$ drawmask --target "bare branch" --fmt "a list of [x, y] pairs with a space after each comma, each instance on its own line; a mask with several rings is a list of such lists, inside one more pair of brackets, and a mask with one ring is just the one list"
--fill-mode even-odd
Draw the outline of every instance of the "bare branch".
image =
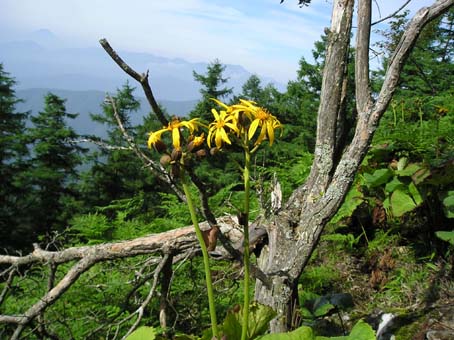
[[389, 19], [393, 17], [397, 14], [408, 5], [411, 1], [412, 0], [407, 0], [401, 7], [391, 14], [379, 20], [372, 23], [371, 26], [378, 24]]
[[16, 269], [14, 267], [10, 267], [12, 268], [9, 268], [9, 272], [8, 277], [5, 283], [5, 286], [0, 295], [0, 306], [1, 306], [7, 294], [16, 273]]
[[[166, 183], [170, 185], [181, 201], [186, 202], [185, 196], [177, 187], [169, 174], [160, 164], [155, 162], [144, 154], [137, 146], [132, 138], [128, 134], [122, 123], [113, 99], [109, 96], [108, 99], [111, 102], [117, 123], [123, 135], [130, 147], [136, 154], [139, 158], [143, 160], [146, 165], [151, 168], [155, 175]], [[130, 76], [141, 83], [148, 100], [153, 110], [158, 116], [161, 121], [165, 125], [169, 122], [163, 121], [164, 117], [152, 94], [148, 81], [148, 73], [145, 75], [141, 75], [135, 71], [128, 65], [123, 60], [112, 48], [106, 39], [101, 39], [100, 44], [117, 64]], [[217, 225], [216, 219], [211, 210], [208, 203], [208, 196], [205, 185], [195, 174], [192, 169], [187, 169], [192, 181], [196, 186], [198, 190], [202, 208], [201, 213], [213, 228]], [[242, 257], [240, 253], [232, 247], [226, 237], [220, 232], [219, 239], [227, 251], [236, 259], [240, 261]], [[261, 275], [259, 270], [256, 268], [251, 271], [257, 274], [265, 281], [265, 275]]]
[[322, 99], [318, 110], [317, 131], [316, 143], [313, 166], [307, 182], [307, 187], [313, 199], [322, 192], [326, 190], [327, 185], [334, 166], [333, 159], [336, 149], [336, 134], [337, 118], [339, 113], [341, 102], [343, 84], [345, 76], [345, 69], [347, 66], [349, 45], [352, 22], [354, 0], [338, 0], [332, 5], [338, 10], [334, 11], [331, 20], [331, 27], [328, 33], [328, 44], [323, 75], [321, 94]]
[[[14, 340], [18, 339], [24, 328], [27, 324], [46, 309], [50, 305], [54, 303], [63, 293], [67, 291], [72, 284], [76, 281], [81, 274], [89, 269], [98, 261], [95, 255], [84, 257], [70, 269], [55, 287], [48, 292], [36, 303], [27, 310], [23, 315], [18, 317], [18, 325], [10, 340]], [[2, 316], [0, 316], [0, 322], [2, 322]]]
[[159, 319], [161, 328], [166, 332], [167, 326], [168, 328], [167, 321], [167, 311], [169, 306], [169, 302], [168, 298], [173, 275], [172, 266], [172, 258], [168, 259], [162, 268], [160, 283], [161, 281], [160, 302], [160, 306]]
[[153, 282], [149, 292], [146, 298], [137, 310], [121, 322], [124, 322], [131, 318], [136, 314], [138, 314], [137, 319], [124, 336], [122, 340], [126, 339], [137, 327], [142, 319], [144, 310], [151, 300], [155, 293], [158, 281], [159, 276], [165, 267], [170, 265], [171, 269], [172, 260], [172, 256], [168, 253], [164, 255], [164, 256], [159, 264], [156, 268], [154, 272], [153, 278]]
[[111, 151], [112, 150], [132, 150], [132, 148], [128, 146], [121, 146], [108, 144], [108, 143], [100, 139], [96, 138], [84, 137], [80, 137], [82, 138], [73, 139], [69, 141], [70, 143], [74, 144], [85, 143], [89, 143], [94, 144], [105, 150]]
[[403, 34], [397, 47], [390, 59], [389, 64], [379, 96], [374, 109], [374, 114], [371, 115], [369, 123], [372, 127], [376, 128], [379, 120], [389, 104], [398, 82], [400, 73], [401, 72], [405, 62], [422, 30], [428, 23], [441, 15], [454, 5], [454, 0], [437, 0], [433, 5], [420, 9], [411, 20], [407, 28]]
[[129, 134], [124, 125], [119, 115], [115, 100], [109, 96], [107, 98], [110, 103], [112, 107], [115, 119], [124, 139], [128, 143], [129, 147], [136, 155], [159, 179], [168, 184], [178, 197], [181, 201], [186, 202], [186, 198], [184, 194], [176, 185], [172, 178], [166, 170], [160, 163], [156, 162], [145, 154], [135, 142], [133, 138]]
[[106, 39], [101, 39], [99, 42], [104, 49], [120, 68], [129, 75], [141, 84], [142, 87], [148, 101], [153, 111], [164, 126], [168, 125], [168, 121], [164, 115], [156, 100], [155, 99], [150, 85], [148, 79], [149, 74], [148, 71], [144, 74], [141, 75], [134, 70], [125, 62], [123, 60], [110, 45]]

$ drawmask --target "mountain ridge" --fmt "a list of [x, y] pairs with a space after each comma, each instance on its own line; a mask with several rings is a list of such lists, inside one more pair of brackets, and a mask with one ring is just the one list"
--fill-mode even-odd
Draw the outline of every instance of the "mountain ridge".
[[[42, 29], [20, 40], [5, 42], [0, 42], [1, 58], [0, 62], [4, 63], [4, 69], [17, 79], [17, 89], [44, 88], [53, 88], [79, 91], [83, 90], [114, 91], [130, 78], [120, 69], [101, 47], [77, 47], [69, 46], [60, 40], [48, 30]], [[133, 52], [118, 50], [119, 55], [134, 69], [138, 72], [145, 72], [149, 70], [149, 79], [156, 97], [162, 100], [183, 101], [196, 100], [200, 98], [200, 84], [194, 80], [193, 71], [204, 74], [209, 64], [205, 62], [190, 62], [180, 58], [168, 58], [145, 52]], [[223, 75], [230, 80], [225, 85], [233, 88], [235, 93], [239, 93], [244, 82], [253, 74], [240, 65], [224, 64], [226, 68]], [[264, 84], [272, 83], [279, 89], [284, 89], [285, 85], [279, 83], [269, 78], [261, 77]]]

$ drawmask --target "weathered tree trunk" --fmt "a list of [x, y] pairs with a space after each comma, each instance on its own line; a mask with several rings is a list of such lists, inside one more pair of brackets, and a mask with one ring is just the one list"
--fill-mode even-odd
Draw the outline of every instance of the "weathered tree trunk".
[[[259, 302], [270, 306], [278, 312], [278, 316], [271, 323], [271, 332], [282, 332], [288, 330], [295, 305], [296, 291], [299, 277], [318, 243], [322, 230], [339, 208], [354, 179], [357, 170], [367, 152], [374, 132], [391, 99], [399, 78], [403, 65], [423, 27], [454, 5], [454, 0], [438, 0], [431, 7], [420, 9], [411, 21], [393, 55], [390, 60], [382, 88], [377, 98], [373, 100], [370, 89], [369, 70], [369, 51], [371, 20], [371, 0], [359, 0], [357, 5], [358, 11], [357, 18], [355, 69], [355, 94], [357, 117], [355, 135], [349, 145], [340, 145], [336, 139], [343, 124], [339, 117], [344, 116], [342, 110], [344, 110], [347, 60], [351, 34], [354, 0], [334, 0], [330, 26], [318, 117], [316, 147], [311, 172], [306, 183], [295, 191], [286, 206], [264, 223], [268, 236], [268, 243], [263, 249], [258, 260], [259, 267], [269, 278], [272, 284], [268, 289], [258, 279], [256, 283], [255, 299]], [[343, 151], [339, 158], [339, 150]]]

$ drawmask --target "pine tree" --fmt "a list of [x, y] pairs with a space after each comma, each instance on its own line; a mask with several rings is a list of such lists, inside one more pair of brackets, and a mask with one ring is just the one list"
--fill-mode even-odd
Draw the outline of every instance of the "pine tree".
[[72, 142], [79, 137], [74, 130], [68, 126], [67, 120], [76, 118], [77, 114], [66, 113], [64, 100], [50, 93], [44, 97], [45, 104], [44, 109], [36, 116], [31, 116], [32, 127], [28, 129], [27, 134], [32, 147], [31, 168], [28, 175], [34, 190], [33, 194], [35, 201], [31, 209], [31, 213], [36, 224], [36, 234], [41, 235], [47, 235], [56, 230], [60, 230], [64, 228], [70, 216], [75, 213], [77, 193], [74, 186], [78, 178], [77, 168], [81, 163], [81, 153], [83, 149]]
[[14, 88], [15, 82], [3, 68], [3, 64], [0, 64], [0, 249], [21, 249], [24, 245], [27, 232], [28, 227], [24, 219], [26, 206], [24, 198], [27, 193], [27, 189], [23, 184], [21, 180], [21, 173], [25, 170], [27, 165], [25, 160], [28, 152], [26, 145], [23, 139], [23, 134], [25, 130], [25, 123], [29, 113], [16, 112], [16, 104], [21, 101], [16, 98]]
[[211, 121], [213, 116], [212, 117], [211, 109], [218, 106], [210, 99], [214, 98], [222, 100], [233, 93], [233, 88], [222, 87], [228, 80], [228, 78], [223, 78], [223, 73], [225, 70], [226, 66], [221, 64], [219, 60], [216, 59], [208, 65], [206, 75], [199, 74], [193, 70], [194, 79], [202, 85], [200, 92], [202, 96], [202, 98], [190, 114], [191, 119], [198, 117], [207, 122]]

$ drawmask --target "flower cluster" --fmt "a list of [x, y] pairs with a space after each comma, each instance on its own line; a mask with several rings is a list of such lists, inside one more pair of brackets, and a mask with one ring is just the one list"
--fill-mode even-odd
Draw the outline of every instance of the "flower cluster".
[[[241, 99], [238, 104], [228, 105], [216, 99], [212, 99], [220, 106], [220, 110], [212, 109], [212, 113], [214, 119], [208, 126], [207, 144], [213, 154], [225, 144], [232, 144], [232, 140], [237, 141], [241, 146], [246, 147], [252, 141], [252, 153], [265, 140], [269, 140], [270, 146], [274, 143], [276, 129], [281, 129], [282, 125], [276, 117], [271, 114], [265, 109], [257, 106], [255, 102]], [[148, 143], [148, 147], [154, 149], [162, 154], [161, 161], [162, 165], [173, 164], [172, 173], [180, 172], [175, 169], [184, 164], [184, 156], [190, 154], [194, 154], [198, 157], [202, 157], [206, 155], [206, 151], [202, 148], [205, 141], [205, 133], [195, 134], [200, 128], [206, 126], [197, 118], [186, 121], [175, 118], [168, 125], [168, 126], [149, 134]], [[163, 142], [162, 138], [165, 133], [170, 133], [173, 147], [171, 151], [167, 151], [167, 145]]]
[[254, 146], [260, 145], [265, 139], [269, 140], [270, 145], [274, 143], [275, 130], [283, 127], [277, 118], [271, 114], [264, 108], [257, 106], [255, 102], [246, 100], [240, 99], [240, 103], [229, 106], [215, 99], [212, 99], [223, 108], [219, 112], [215, 109], [211, 109], [215, 120], [209, 126], [209, 130], [207, 138], [208, 145], [210, 148], [213, 139], [217, 148], [220, 149], [224, 143], [231, 144], [229, 136], [241, 137], [243, 135], [247, 137], [247, 141], [251, 141], [255, 136], [259, 127], [261, 131], [255, 141]]
[[[197, 117], [188, 121], [183, 121], [175, 117], [167, 126], [157, 131], [149, 133], [148, 143], [148, 147], [154, 149], [158, 152], [164, 154], [161, 156], [160, 163], [164, 166], [170, 164], [172, 165], [172, 170], [171, 172], [174, 177], [178, 176], [180, 172], [180, 167], [184, 161], [183, 154], [192, 153], [198, 157], [202, 157], [206, 155], [206, 151], [201, 148], [205, 140], [203, 131], [200, 135], [194, 135], [202, 125]], [[166, 145], [162, 139], [162, 135], [170, 132], [173, 149], [169, 152]], [[185, 130], [187, 133], [183, 133]]]

